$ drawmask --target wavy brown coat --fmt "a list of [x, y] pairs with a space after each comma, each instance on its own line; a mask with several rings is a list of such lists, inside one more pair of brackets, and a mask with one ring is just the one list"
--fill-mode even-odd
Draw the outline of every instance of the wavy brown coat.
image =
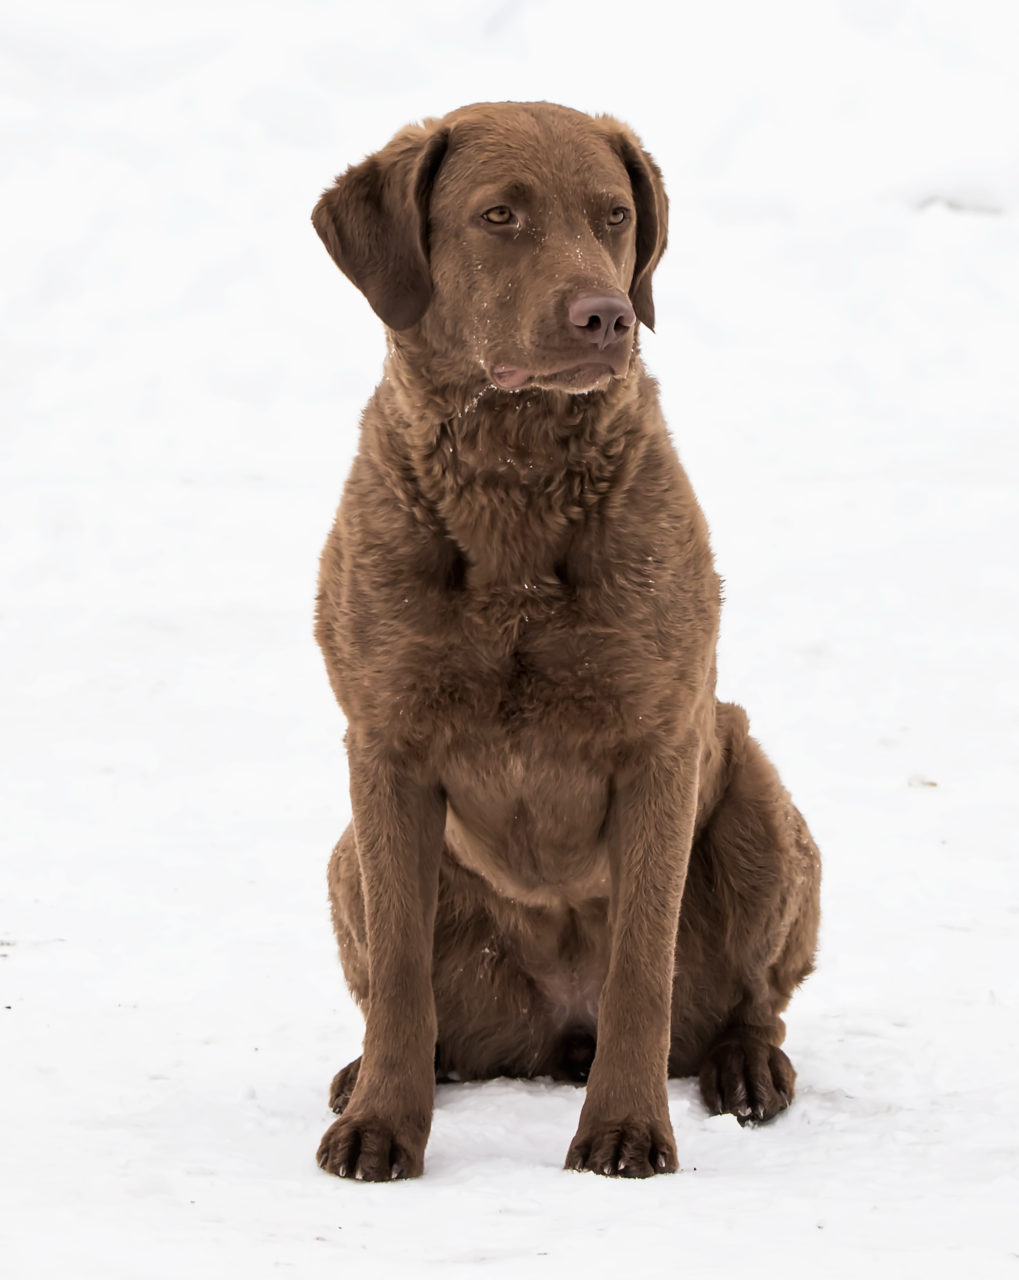
[[748, 728], [744, 711], [714, 696], [719, 589], [704, 519], [667, 434], [655, 385], [639, 359], [637, 329], [653, 325], [652, 275], [666, 244], [667, 204], [659, 170], [625, 125], [548, 104], [479, 104], [401, 131], [383, 150], [345, 172], [315, 207], [314, 224], [330, 253], [388, 327], [385, 375], [363, 414], [360, 447], [322, 558], [316, 629], [335, 695], [346, 715], [353, 818], [328, 867], [333, 919], [345, 975], [367, 1018], [363, 1054], [334, 1078], [330, 1102], [339, 1116], [320, 1144], [319, 1163], [340, 1176], [378, 1180], [421, 1173], [437, 1079], [549, 1075], [588, 1083], [567, 1167], [635, 1177], [678, 1168], [666, 1092], [667, 1075], [698, 1074], [706, 1105], [746, 1122], [768, 1120], [791, 1102], [795, 1074], [783, 1050], [782, 1009], [812, 965], [818, 921], [819, 856], [804, 822]]

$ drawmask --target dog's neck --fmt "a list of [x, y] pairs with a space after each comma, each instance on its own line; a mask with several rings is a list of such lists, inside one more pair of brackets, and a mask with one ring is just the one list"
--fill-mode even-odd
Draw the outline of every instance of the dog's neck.
[[424, 386], [392, 350], [376, 397], [387, 431], [386, 441], [379, 440], [402, 484], [411, 484], [433, 513], [442, 534], [455, 544], [466, 561], [470, 585], [530, 589], [536, 584], [561, 579], [568, 551], [608, 495], [625, 487], [643, 448], [644, 419], [633, 410], [647, 376], [636, 354], [628, 375], [604, 390], [582, 394], [536, 389], [508, 393], [486, 384], [463, 387]]

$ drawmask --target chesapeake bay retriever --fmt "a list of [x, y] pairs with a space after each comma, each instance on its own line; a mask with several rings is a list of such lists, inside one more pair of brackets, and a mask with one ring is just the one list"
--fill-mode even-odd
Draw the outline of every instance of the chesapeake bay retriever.
[[669, 1075], [698, 1074], [706, 1106], [747, 1122], [768, 1120], [790, 1104], [796, 1076], [783, 1050], [782, 1010], [812, 965], [818, 920], [819, 856], [807, 828], [737, 706], [716, 701], [714, 686], [720, 592], [704, 519], [668, 437], [654, 384], [638, 357], [638, 325], [653, 326], [652, 276], [666, 244], [667, 204], [658, 168], [625, 125], [549, 104], [474, 104], [402, 131], [381, 151], [347, 170], [318, 202], [312, 220], [329, 252], [388, 328], [384, 377], [363, 414], [360, 448], [322, 557], [316, 632], [335, 694], [346, 716], [353, 818], [328, 866], [332, 914], [345, 976], [367, 1019], [362, 1056], [335, 1076], [329, 1101], [338, 1115], [317, 1152], [322, 1168], [344, 1177], [378, 1181], [421, 1174], [437, 1079], [549, 1076], [588, 1082], [567, 1168], [635, 1178], [678, 1169], [665, 1085]]

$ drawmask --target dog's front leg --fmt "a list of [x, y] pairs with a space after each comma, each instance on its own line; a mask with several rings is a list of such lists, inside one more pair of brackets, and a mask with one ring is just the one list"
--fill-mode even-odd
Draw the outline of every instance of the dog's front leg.
[[612, 865], [611, 958], [599, 1005], [596, 1052], [578, 1128], [566, 1158], [566, 1167], [613, 1176], [642, 1177], [679, 1168], [667, 1100], [667, 1072], [675, 950], [680, 905], [688, 866], [696, 806], [698, 757], [692, 746], [671, 756], [637, 761], [617, 782], [609, 822], [609, 843]]
[[317, 1157], [321, 1167], [340, 1176], [376, 1181], [421, 1175], [434, 1103], [435, 1006], [431, 978], [433, 939], [439, 866], [445, 820], [445, 799], [441, 788], [415, 778], [409, 769], [383, 751], [368, 748], [348, 735], [353, 814], [364, 899], [369, 978], [364, 1045], [358, 1079], [342, 1115], [324, 1135]]

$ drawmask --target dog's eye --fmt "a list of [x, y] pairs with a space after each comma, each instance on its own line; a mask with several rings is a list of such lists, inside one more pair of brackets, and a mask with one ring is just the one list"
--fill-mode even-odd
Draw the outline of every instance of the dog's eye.
[[607, 221], [609, 225], [616, 226], [620, 225], [627, 221], [629, 217], [629, 211], [626, 207], [620, 206], [611, 210], [608, 216]]
[[515, 220], [513, 212], [508, 206], [502, 205], [498, 205], [487, 210], [482, 213], [482, 218], [493, 225], [504, 226], [511, 224]]

